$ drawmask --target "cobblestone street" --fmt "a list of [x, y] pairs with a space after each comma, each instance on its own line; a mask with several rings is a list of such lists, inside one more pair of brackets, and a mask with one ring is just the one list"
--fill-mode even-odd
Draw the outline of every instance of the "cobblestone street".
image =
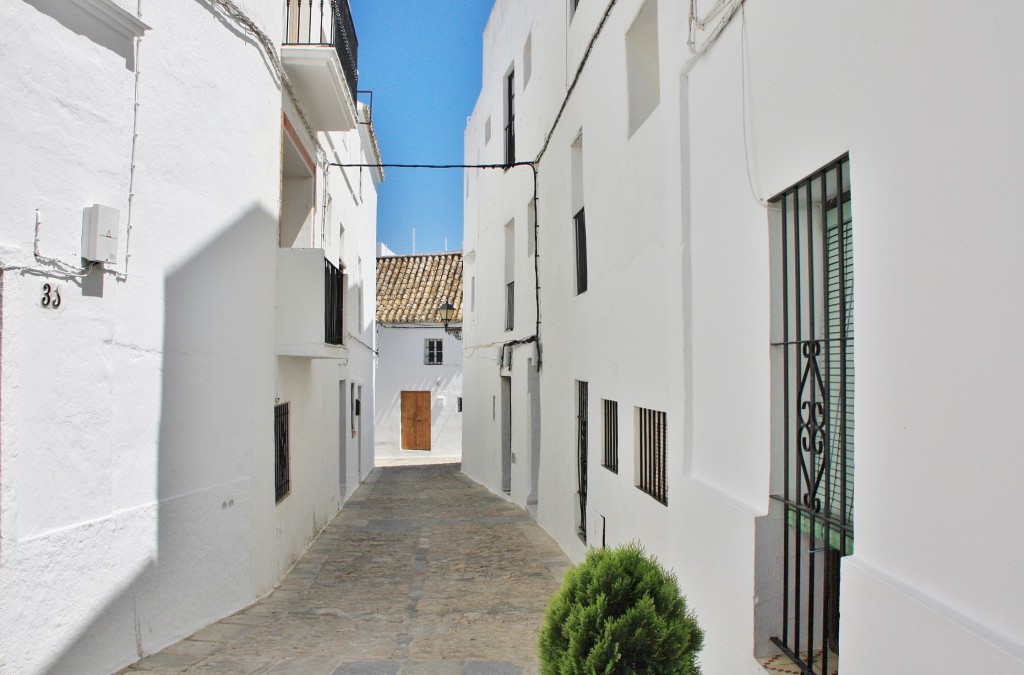
[[191, 673], [415, 674], [420, 673], [512, 674], [536, 672], [536, 636], [549, 595], [555, 590], [570, 561], [527, 513], [463, 476], [457, 464], [377, 468], [269, 597], [137, 663], [124, 672]]

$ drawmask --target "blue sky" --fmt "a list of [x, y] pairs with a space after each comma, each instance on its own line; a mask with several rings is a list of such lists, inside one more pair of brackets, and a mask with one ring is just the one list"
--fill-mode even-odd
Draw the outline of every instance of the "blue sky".
[[[459, 164], [463, 162], [463, 132], [481, 87], [482, 34], [494, 0], [350, 0], [359, 46], [359, 89], [373, 90], [373, 119], [384, 163]], [[443, 251], [446, 236], [450, 251], [463, 248], [463, 170], [386, 169], [386, 179], [379, 191], [378, 239], [399, 254], [412, 253], [412, 229], [416, 229], [416, 253]]]

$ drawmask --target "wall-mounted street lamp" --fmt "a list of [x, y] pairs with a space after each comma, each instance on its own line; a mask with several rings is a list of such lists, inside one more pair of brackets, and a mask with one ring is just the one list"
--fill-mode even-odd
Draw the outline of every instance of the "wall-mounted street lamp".
[[449, 325], [456, 313], [456, 311], [452, 304], [446, 300], [437, 310], [438, 317], [443, 324], [446, 333], [450, 334], [460, 341], [462, 340], [462, 333], [461, 328], [449, 328]]

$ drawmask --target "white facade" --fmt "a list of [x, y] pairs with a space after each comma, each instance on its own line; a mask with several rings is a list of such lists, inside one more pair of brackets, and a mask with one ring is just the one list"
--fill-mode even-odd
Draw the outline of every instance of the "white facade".
[[[404, 325], [380, 325], [378, 329], [378, 363], [376, 372], [375, 451], [377, 458], [401, 459], [442, 458], [458, 461], [462, 455], [463, 415], [459, 408], [462, 397], [462, 366], [463, 358], [461, 343], [438, 326], [408, 324]], [[430, 450], [403, 449], [402, 438], [402, 391], [430, 392]], [[441, 340], [443, 360], [441, 364], [427, 364], [424, 354], [426, 340]]]
[[[349, 100], [311, 98], [285, 39], [285, 3], [280, 0], [247, 1], [239, 14], [227, 2], [155, 2], [128, 0], [13, 0], [0, 6], [0, 55], [4, 60], [0, 146], [9, 163], [0, 184], [5, 216], [0, 223], [0, 300], [0, 673], [110, 673], [252, 603], [271, 589], [372, 467], [374, 254], [377, 174], [325, 164], [379, 161], [366, 110]], [[117, 260], [80, 277], [83, 209], [96, 203], [117, 209]], [[325, 344], [325, 259], [346, 273], [344, 346]], [[289, 403], [290, 493], [275, 501], [275, 415], [277, 403]], [[355, 438], [348, 431], [352, 391], [364, 402]], [[318, 52], [324, 78], [339, 67]], [[283, 61], [295, 98], [277, 69]], [[319, 293], [319, 306], [302, 305]]]
[[[484, 36], [484, 87], [466, 130], [466, 164], [504, 163], [508, 74], [513, 77], [516, 160], [539, 160], [535, 224], [531, 168], [466, 171], [464, 471], [496, 492], [506, 488], [578, 560], [586, 549], [578, 535], [577, 384], [589, 383], [586, 541], [593, 546], [638, 540], [673, 569], [708, 635], [701, 659], [707, 674], [758, 673], [783, 620], [777, 614], [782, 545], [778, 477], [778, 314], [780, 206], [767, 201], [847, 152], [853, 220], [856, 448], [853, 552], [841, 561], [839, 653], [842, 674], [1024, 672], [1022, 546], [1017, 522], [1024, 498], [1015, 485], [1024, 463], [1011, 421], [1024, 399], [1017, 385], [1024, 362], [1012, 349], [995, 355], [978, 348], [989, 335], [1008, 345], [1024, 337], [1024, 322], [1012, 309], [1024, 302], [1024, 286], [1011, 258], [1023, 243], [1012, 184], [1024, 136], [1014, 117], [1024, 99], [1024, 76], [1014, 66], [1024, 55], [1013, 29], [1024, 16], [1017, 3], [1001, 2], [968, 21], [955, 3], [823, 2], [731, 3], [699, 25], [688, 17], [688, 3], [644, 0], [565, 2], [497, 0]], [[637, 489], [637, 408], [667, 413], [667, 505]], [[602, 467], [602, 399], [619, 402], [619, 473]], [[574, 213], [585, 206], [588, 290], [576, 294]], [[515, 330], [505, 331], [505, 287], [515, 281]], [[534, 279], [539, 282], [539, 356], [535, 336]], [[698, 20], [722, 3], [696, 1]], [[582, 59], [587, 63], [562, 109]]]

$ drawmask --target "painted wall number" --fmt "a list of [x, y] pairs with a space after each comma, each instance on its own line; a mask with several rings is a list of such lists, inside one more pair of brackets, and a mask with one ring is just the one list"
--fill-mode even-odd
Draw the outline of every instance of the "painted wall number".
[[61, 303], [61, 298], [58, 286], [49, 284], [43, 284], [43, 294], [41, 300], [41, 306], [44, 308], [50, 308], [55, 309], [59, 307]]

